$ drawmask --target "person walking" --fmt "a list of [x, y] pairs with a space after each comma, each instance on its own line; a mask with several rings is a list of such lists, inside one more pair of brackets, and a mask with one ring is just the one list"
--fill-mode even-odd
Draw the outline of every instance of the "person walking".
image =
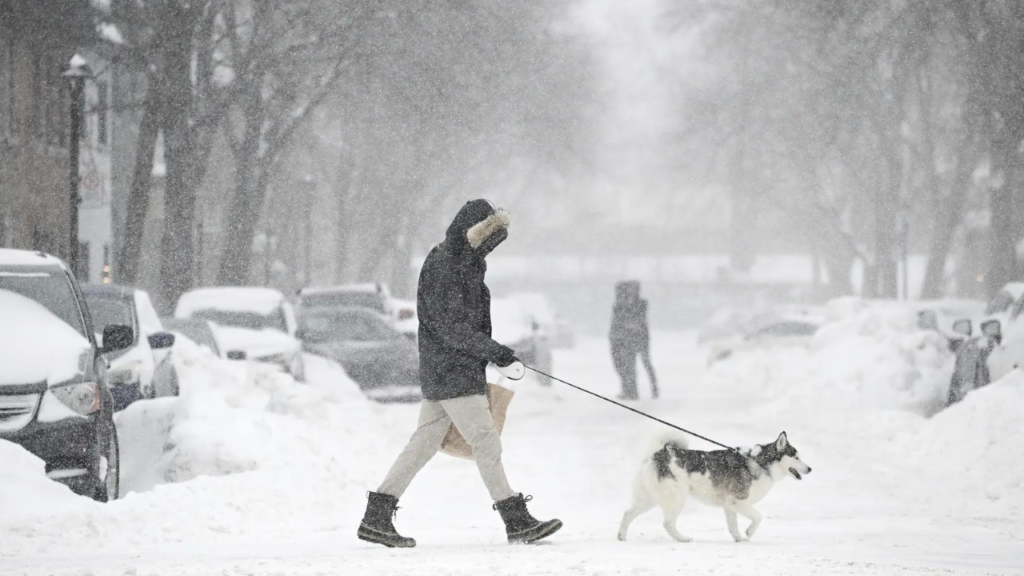
[[513, 350], [491, 339], [490, 293], [484, 282], [486, 268], [485, 257], [508, 237], [509, 216], [504, 210], [497, 210], [487, 200], [469, 201], [463, 206], [447, 229], [445, 240], [429, 252], [420, 274], [417, 295], [419, 326], [420, 382], [423, 396], [417, 428], [376, 492], [369, 492], [367, 507], [358, 531], [359, 539], [392, 547], [415, 547], [415, 540], [399, 534], [393, 524], [398, 501], [415, 476], [438, 451], [449, 428], [453, 424], [472, 447], [479, 473], [504, 523], [509, 543], [531, 543], [552, 535], [563, 525], [560, 520], [539, 521], [531, 516], [526, 505], [532, 498], [516, 492], [510, 487], [501, 461], [502, 447], [500, 437], [489, 410], [485, 369], [489, 362], [503, 368], [518, 362]]
[[640, 298], [640, 284], [636, 281], [623, 281], [616, 284], [616, 295], [613, 307], [610, 340], [613, 363], [620, 377], [622, 390], [619, 399], [634, 400], [638, 398], [636, 367], [636, 358], [639, 354], [650, 379], [653, 398], [658, 398], [659, 390], [650, 355], [650, 334], [647, 316], [647, 301]]

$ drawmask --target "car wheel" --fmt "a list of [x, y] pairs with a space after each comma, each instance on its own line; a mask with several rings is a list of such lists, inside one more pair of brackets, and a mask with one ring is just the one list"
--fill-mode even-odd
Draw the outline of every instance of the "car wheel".
[[109, 426], [104, 426], [101, 438], [99, 440], [98, 461], [96, 465], [98, 482], [93, 499], [100, 502], [109, 502], [117, 499], [119, 495], [119, 446], [116, 427], [111, 419]]

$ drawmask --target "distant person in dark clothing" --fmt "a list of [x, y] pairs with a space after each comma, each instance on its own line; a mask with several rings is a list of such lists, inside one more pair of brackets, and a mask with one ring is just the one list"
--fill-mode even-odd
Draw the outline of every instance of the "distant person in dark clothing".
[[620, 399], [633, 400], [638, 398], [636, 367], [636, 358], [639, 354], [646, 368], [651, 384], [653, 398], [658, 398], [659, 392], [650, 356], [650, 334], [647, 316], [647, 301], [640, 298], [640, 284], [636, 281], [625, 281], [616, 284], [616, 297], [613, 309], [610, 337], [613, 362], [622, 382], [622, 391]]

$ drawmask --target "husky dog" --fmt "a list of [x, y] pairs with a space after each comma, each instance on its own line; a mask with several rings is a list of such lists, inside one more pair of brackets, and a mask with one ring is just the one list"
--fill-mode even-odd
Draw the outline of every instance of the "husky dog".
[[[702, 503], [723, 508], [729, 532], [737, 542], [747, 541], [757, 531], [762, 519], [761, 514], [752, 506], [765, 496], [776, 482], [790, 475], [798, 479], [812, 471], [799, 457], [796, 448], [789, 443], [786, 433], [782, 432], [774, 442], [749, 449], [702, 451], [688, 449], [685, 439], [674, 439], [658, 444], [662, 447], [644, 461], [634, 483], [632, 506], [623, 515], [617, 538], [624, 542], [630, 524], [639, 516], [656, 506], [660, 507], [664, 515], [663, 527], [678, 542], [692, 542], [691, 538], [682, 535], [676, 528], [676, 521], [681, 512], [687, 496], [691, 495]], [[739, 531], [737, 524], [737, 513], [752, 521], [744, 536]]]

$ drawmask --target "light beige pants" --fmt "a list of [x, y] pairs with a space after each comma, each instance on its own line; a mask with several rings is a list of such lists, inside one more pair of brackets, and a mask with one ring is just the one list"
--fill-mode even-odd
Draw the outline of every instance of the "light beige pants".
[[502, 448], [499, 434], [490, 413], [487, 397], [483, 395], [475, 395], [439, 401], [422, 401], [418, 426], [377, 491], [399, 498], [406, 490], [414, 477], [438, 451], [449, 427], [453, 423], [473, 449], [476, 463], [484, 483], [494, 501], [504, 500], [515, 494], [508, 483], [501, 460]]

